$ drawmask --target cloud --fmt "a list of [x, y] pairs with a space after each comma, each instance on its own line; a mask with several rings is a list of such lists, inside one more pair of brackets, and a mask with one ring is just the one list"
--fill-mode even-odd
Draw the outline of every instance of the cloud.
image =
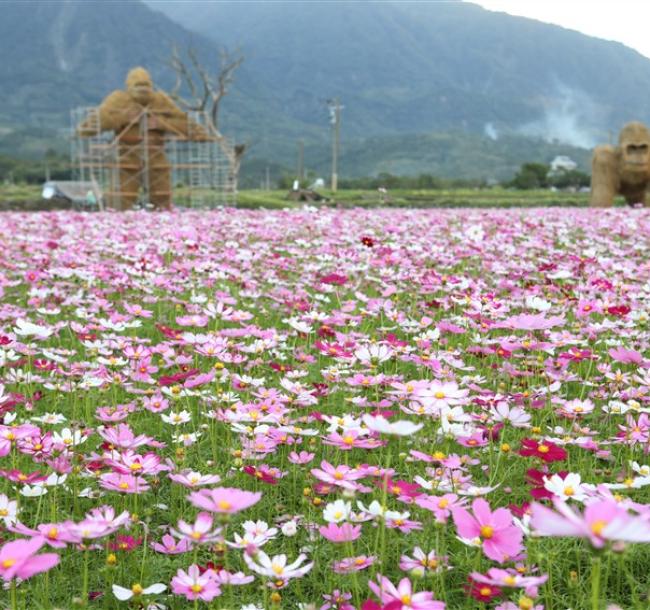
[[601, 142], [603, 129], [606, 124], [605, 113], [602, 108], [583, 91], [569, 87], [557, 81], [552, 91], [545, 99], [543, 116], [539, 119], [521, 126], [517, 131], [524, 135], [539, 137], [548, 141], [557, 141], [575, 146], [589, 149]]

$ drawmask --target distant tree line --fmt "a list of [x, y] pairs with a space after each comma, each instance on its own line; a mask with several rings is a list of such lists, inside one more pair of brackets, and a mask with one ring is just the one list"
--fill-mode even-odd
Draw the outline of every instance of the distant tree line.
[[587, 174], [578, 170], [566, 170], [562, 169], [552, 172], [550, 165], [539, 163], [525, 163], [521, 167], [513, 179], [505, 184], [505, 186], [521, 190], [537, 189], [541, 189], [554, 187], [559, 189], [588, 187], [590, 184], [590, 176]]
[[4, 155], [0, 155], [0, 183], [31, 184], [42, 184], [48, 175], [53, 180], [71, 180], [71, 170], [69, 157], [53, 151], [47, 151], [44, 158], [36, 160], [32, 159], [19, 159]]
[[[375, 190], [379, 188], [417, 190], [438, 189], [481, 188], [494, 185], [496, 183], [473, 179], [447, 179], [424, 173], [416, 176], [400, 176], [382, 172], [376, 176], [339, 179], [339, 188], [350, 190]], [[0, 154], [0, 183], [6, 182], [20, 184], [42, 184], [48, 175], [53, 180], [70, 180], [72, 175], [69, 158], [65, 155], [49, 150], [42, 159], [20, 159]], [[505, 187], [521, 190], [555, 188], [562, 189], [588, 187], [590, 183], [590, 176], [578, 170], [561, 170], [551, 173], [549, 165], [540, 163], [524, 163], [512, 179], [503, 183]], [[273, 181], [278, 189], [291, 189], [296, 176], [285, 174]], [[259, 180], [251, 178], [242, 180], [244, 188], [258, 188]], [[314, 181], [316, 175], [311, 175], [300, 185], [305, 188]], [[282, 170], [274, 163], [273, 172], [276, 176]], [[257, 165], [251, 174], [256, 176], [261, 172]], [[266, 164], [259, 162], [260, 167]], [[253, 159], [251, 165], [256, 163]]]
[[[487, 185], [485, 180], [469, 179], [447, 179], [428, 174], [420, 174], [416, 176], [400, 176], [382, 172], [376, 176], [349, 178], [340, 178], [338, 182], [339, 188], [345, 190], [375, 190], [380, 188], [393, 189], [406, 189], [411, 190], [470, 188], [483, 187]], [[291, 189], [296, 178], [291, 175], [283, 175], [278, 182], [278, 189]], [[301, 187], [307, 187], [316, 176], [301, 183]]]

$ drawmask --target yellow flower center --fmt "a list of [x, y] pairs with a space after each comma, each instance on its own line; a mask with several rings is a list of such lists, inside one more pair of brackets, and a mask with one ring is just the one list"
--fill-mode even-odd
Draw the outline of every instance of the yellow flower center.
[[53, 528], [50, 528], [47, 534], [47, 537], [50, 539], [56, 539], [58, 536], [58, 529], [55, 527], [51, 527]]
[[190, 535], [194, 540], [198, 540], [200, 539], [202, 535], [201, 532], [195, 531], [193, 531]]
[[119, 484], [119, 488], [125, 490], [129, 488], [129, 486], [127, 482], [123, 482]]
[[271, 566], [272, 571], [279, 576], [283, 574], [284, 568], [284, 567], [276, 563], [272, 563]]
[[545, 453], [549, 452], [550, 448], [546, 445], [540, 444], [538, 447], [538, 451], [545, 454]]
[[138, 596], [142, 594], [144, 590], [142, 586], [138, 583], [137, 583], [133, 585], [131, 589], [133, 594], [136, 596]]
[[449, 500], [446, 498], [441, 498], [438, 503], [439, 508], [443, 509], [447, 507], [449, 503]]
[[440, 391], [439, 391], [434, 394], [434, 395], [436, 399], [441, 399], [445, 398], [445, 393]]
[[493, 537], [494, 531], [494, 527], [485, 525], [480, 527], [480, 536], [485, 539], [490, 539]]
[[524, 596], [524, 597], [520, 598], [518, 605], [520, 610], [532, 610], [534, 603], [532, 599]]
[[203, 586], [197, 583], [198, 584], [194, 584], [190, 587], [193, 592], [195, 593], [199, 593], [203, 590]]
[[229, 502], [224, 500], [220, 500], [217, 504], [220, 509], [223, 510], [227, 510], [231, 508], [232, 506], [233, 505]]
[[341, 480], [345, 477], [344, 476], [342, 473], [338, 472], [335, 473], [334, 474], [334, 478], [337, 480]]
[[511, 575], [507, 575], [509, 576], [504, 577], [503, 581], [505, 585], [510, 586], [515, 586], [516, 582], [516, 578]]
[[130, 470], [133, 471], [137, 471], [142, 469], [143, 468], [142, 464], [138, 463], [134, 463], [130, 465]]
[[596, 535], [599, 536], [603, 533], [602, 532], [607, 525], [608, 524], [606, 521], [602, 520], [597, 520], [592, 523], [591, 528], [592, 532]]
[[479, 591], [479, 593], [483, 596], [489, 596], [492, 592], [491, 588], [487, 587], [482, 587]]
[[3, 508], [4, 509], [0, 509], [0, 517], [5, 517], [9, 515], [9, 511], [8, 510]]
[[355, 438], [354, 437], [350, 435], [346, 435], [346, 436], [342, 438], [344, 444], [349, 445], [353, 445], [355, 440]]
[[573, 487], [569, 486], [568, 486], [564, 488], [564, 493], [566, 496], [570, 496], [574, 495], [575, 491]]
[[7, 569], [13, 566], [16, 562], [16, 560], [14, 559], [7, 559], [2, 562], [2, 568]]
[[401, 600], [402, 604], [406, 605], [410, 605], [411, 601], [411, 596], [409, 595], [403, 595], [401, 598]]

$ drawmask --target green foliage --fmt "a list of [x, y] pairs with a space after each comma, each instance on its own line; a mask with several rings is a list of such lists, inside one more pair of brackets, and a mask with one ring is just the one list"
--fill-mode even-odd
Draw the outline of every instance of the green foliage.
[[41, 184], [45, 181], [49, 171], [50, 180], [69, 180], [71, 176], [70, 163], [68, 158], [53, 151], [49, 151], [45, 158], [40, 160], [18, 159], [4, 155], [0, 155], [0, 182], [32, 184]]
[[541, 163], [526, 163], [521, 166], [519, 171], [508, 185], [511, 187], [524, 190], [544, 188], [548, 187], [548, 180], [549, 166]]
[[549, 177], [549, 183], [556, 188], [579, 188], [588, 187], [590, 184], [591, 178], [589, 174], [578, 170], [568, 170], [566, 171], [562, 171]]

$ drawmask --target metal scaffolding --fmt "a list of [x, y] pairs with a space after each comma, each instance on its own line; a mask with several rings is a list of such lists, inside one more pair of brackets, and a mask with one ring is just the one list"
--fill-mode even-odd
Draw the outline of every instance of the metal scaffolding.
[[[129, 143], [120, 138], [120, 133], [100, 131], [99, 107], [80, 107], [71, 111], [71, 164], [74, 180], [98, 183], [105, 206], [121, 209], [121, 199], [125, 190], [125, 180], [120, 181], [120, 171], [126, 167], [124, 159], [137, 159], [137, 163], [127, 168], [131, 170], [126, 181], [135, 181], [128, 187], [139, 191], [138, 203], [145, 208], [150, 202], [150, 167], [155, 150], [149, 140], [148, 115], [146, 110], [134, 117], [124, 131], [138, 124], [141, 133], [138, 143]], [[236, 189], [227, 152], [231, 145], [219, 133], [208, 139], [205, 134], [213, 134], [206, 113], [188, 112], [190, 118], [188, 134], [184, 135], [174, 132], [165, 134], [164, 153], [171, 167], [171, 185], [174, 204], [187, 207], [213, 207], [223, 205], [236, 206]], [[80, 124], [84, 126], [82, 136], [78, 128]]]

